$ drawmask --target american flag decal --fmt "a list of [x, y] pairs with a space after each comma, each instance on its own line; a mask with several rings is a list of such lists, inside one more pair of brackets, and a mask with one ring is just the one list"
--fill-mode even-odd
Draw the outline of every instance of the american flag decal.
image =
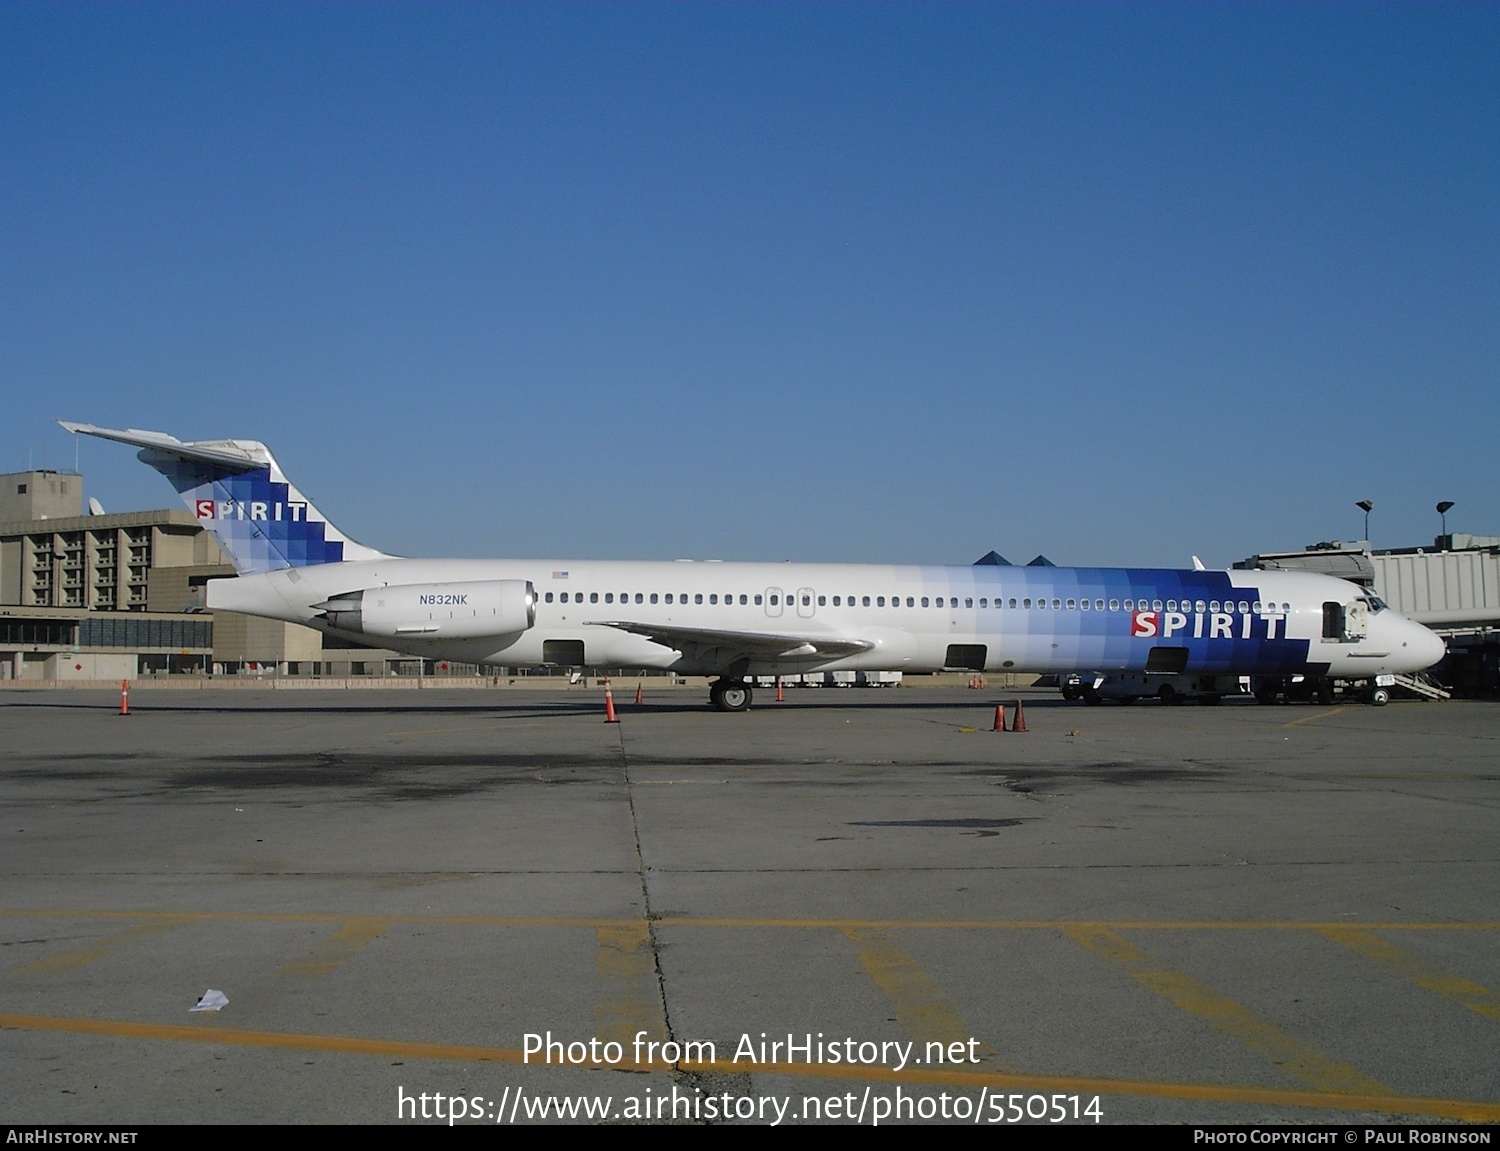
[[552, 578], [555, 580], [564, 580], [568, 579], [569, 575], [568, 571], [552, 571]]

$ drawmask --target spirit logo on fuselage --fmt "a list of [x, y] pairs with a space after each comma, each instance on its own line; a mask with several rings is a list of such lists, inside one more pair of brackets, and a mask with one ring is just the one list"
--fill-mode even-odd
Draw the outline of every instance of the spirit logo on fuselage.
[[1265, 622], [1265, 640], [1276, 640], [1277, 625], [1283, 617], [1280, 613], [1233, 612], [1190, 612], [1149, 610], [1132, 612], [1132, 638], [1196, 638], [1252, 639], [1255, 620], [1259, 618]]
[[200, 499], [195, 502], [195, 513], [200, 520], [229, 520], [279, 522], [305, 522], [307, 503], [292, 501], [249, 501]]

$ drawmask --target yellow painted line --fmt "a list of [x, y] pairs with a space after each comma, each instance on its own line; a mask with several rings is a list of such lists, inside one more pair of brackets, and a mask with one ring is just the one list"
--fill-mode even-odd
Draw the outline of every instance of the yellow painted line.
[[1319, 719], [1326, 718], [1339, 714], [1348, 709], [1347, 706], [1340, 706], [1330, 711], [1316, 714], [1292, 721], [1283, 725], [1284, 728], [1288, 728], [1311, 722]]
[[604, 926], [597, 929], [597, 969], [596, 1034], [602, 1041], [614, 1040], [629, 1046], [638, 1032], [645, 1031], [650, 1039], [666, 1040], [661, 995], [649, 927], [643, 920], [626, 925]]
[[307, 956], [287, 963], [276, 969], [275, 975], [282, 977], [315, 977], [327, 974], [354, 957], [369, 943], [385, 932], [390, 927], [390, 920], [382, 918], [361, 918], [350, 920], [331, 936], [317, 944]]
[[914, 1039], [924, 1045], [934, 1043], [964, 1045], [964, 1056], [976, 1055], [981, 1063], [1001, 1071], [1010, 1071], [991, 1047], [981, 1043], [970, 1049], [967, 1045], [976, 1032], [966, 1019], [946, 1002], [941, 989], [884, 928], [846, 928], [843, 933], [858, 947], [860, 964], [872, 981], [891, 1000], [897, 1019]]
[[1183, 973], [1162, 969], [1155, 958], [1107, 928], [1070, 928], [1063, 932], [1087, 949], [1124, 969], [1130, 976], [1181, 1009], [1235, 1039], [1290, 1074], [1321, 1091], [1372, 1096], [1389, 1095], [1388, 1089], [1349, 1065], [1336, 1063], [1251, 1013], [1248, 1009]]
[[163, 934], [181, 925], [183, 921], [177, 918], [158, 917], [78, 947], [42, 958], [12, 971], [10, 975], [55, 974], [75, 970], [101, 959], [137, 942]]
[[[978, 1089], [1134, 1096], [1421, 1116], [1481, 1123], [1500, 1122], [1500, 1103], [1433, 1097], [1353, 1094], [1238, 1086], [958, 1071], [843, 1064], [758, 1063], [715, 1060], [682, 1067], [697, 1071], [781, 1075], [835, 1080], [934, 1085]], [[0, 1028], [95, 1035], [121, 1039], [192, 1042], [215, 1045], [468, 1062], [527, 1063], [521, 1049], [380, 1040], [367, 1038], [237, 1030], [107, 1020], [0, 1014]], [[680, 1069], [676, 1064], [626, 1062], [610, 1065], [589, 1063], [569, 1066], [664, 1072]]]
[[1420, 958], [1409, 953], [1365, 930], [1350, 928], [1322, 929], [1322, 934], [1423, 988], [1453, 1001], [1471, 1011], [1493, 1020], [1500, 1021], [1500, 996], [1493, 990], [1466, 978], [1452, 975]]
[[[980, 930], [1062, 930], [1070, 928], [1102, 928], [1114, 930], [1192, 930], [1311, 931], [1351, 928], [1385, 931], [1500, 931], [1500, 921], [1459, 922], [1389, 921], [1157, 921], [814, 919], [714, 917], [665, 917], [655, 921], [658, 926], [691, 927], [831, 929], [862, 928]], [[240, 922], [344, 922], [359, 916], [341, 913], [208, 912], [164, 912], [148, 910], [60, 909], [0, 909], [0, 917], [103, 919], [161, 919], [179, 922], [221, 921]], [[501, 927], [626, 927], [640, 922], [637, 918], [452, 916], [392, 915], [381, 917], [390, 923]]]

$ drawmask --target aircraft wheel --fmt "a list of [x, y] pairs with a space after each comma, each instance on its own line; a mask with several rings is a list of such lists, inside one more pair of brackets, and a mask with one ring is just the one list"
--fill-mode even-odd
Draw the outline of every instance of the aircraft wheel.
[[1388, 689], [1381, 687], [1377, 687], [1370, 693], [1369, 700], [1370, 704], [1374, 706], [1385, 706], [1390, 700], [1390, 693]]
[[710, 686], [710, 701], [714, 709], [725, 712], [741, 712], [749, 709], [752, 699], [752, 689], [746, 682], [734, 680], [717, 680]]
[[1080, 688], [1075, 684], [1066, 684], [1061, 689], [1061, 694], [1066, 701], [1072, 702], [1080, 699]]
[[1330, 706], [1334, 701], [1334, 692], [1333, 685], [1325, 680], [1321, 680], [1314, 690], [1313, 697], [1317, 704], [1324, 706]]
[[1277, 690], [1268, 688], [1259, 690], [1255, 694], [1256, 702], [1262, 705], [1274, 705], [1277, 701]]
[[1082, 697], [1086, 703], [1091, 706], [1096, 706], [1102, 703], [1102, 698], [1096, 689], [1091, 686], [1082, 688]]
[[1173, 686], [1169, 684], [1164, 684], [1157, 692], [1158, 697], [1163, 705], [1173, 705], [1181, 702], [1179, 694]]

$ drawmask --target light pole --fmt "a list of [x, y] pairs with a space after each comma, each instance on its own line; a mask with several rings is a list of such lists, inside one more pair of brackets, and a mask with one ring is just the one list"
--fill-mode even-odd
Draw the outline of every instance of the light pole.
[[1448, 534], [1446, 530], [1446, 512], [1455, 506], [1455, 501], [1441, 501], [1435, 506], [1441, 518], [1443, 546], [1446, 551], [1449, 547], [1448, 538]]
[[1373, 501], [1369, 500], [1357, 501], [1356, 506], [1364, 511], [1364, 535], [1365, 541], [1368, 547], [1369, 541], [1369, 515], [1374, 506]]

